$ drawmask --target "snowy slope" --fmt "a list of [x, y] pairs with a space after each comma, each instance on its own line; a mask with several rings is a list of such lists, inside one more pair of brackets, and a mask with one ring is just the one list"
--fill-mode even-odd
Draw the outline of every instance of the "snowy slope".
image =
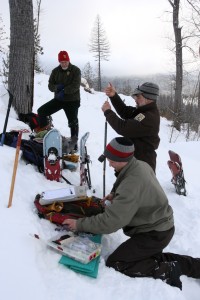
[[[183, 291], [169, 286], [161, 281], [148, 278], [130, 278], [106, 267], [104, 258], [126, 239], [121, 230], [109, 235], [104, 235], [102, 240], [103, 250], [100, 262], [98, 279], [92, 279], [69, 270], [58, 263], [60, 255], [47, 248], [29, 236], [29, 233], [37, 233], [42, 237], [47, 239], [55, 234], [55, 226], [47, 221], [39, 219], [35, 212], [33, 203], [35, 195], [45, 190], [66, 187], [66, 183], [51, 182], [46, 180], [42, 174], [38, 173], [37, 168], [31, 165], [27, 165], [21, 159], [18, 166], [12, 208], [7, 208], [15, 154], [15, 149], [3, 145], [0, 149], [1, 182], [0, 187], [1, 200], [0, 206], [1, 241], [0, 256], [0, 274], [1, 298], [7, 300], [48, 300], [101, 299], [108, 300], [112, 299], [161, 300], [176, 299], [199, 300], [200, 288], [200, 280], [196, 280], [182, 276]], [[162, 118], [160, 133], [161, 143], [157, 153], [157, 176], [169, 199], [170, 204], [174, 208], [176, 233], [172, 241], [166, 250], [182, 254], [192, 255], [196, 257], [200, 257], [200, 187], [199, 183], [200, 173], [200, 163], [199, 158], [200, 142], [185, 142], [182, 136], [179, 136], [175, 143], [169, 144], [170, 131], [169, 122]], [[87, 144], [88, 151], [92, 160], [91, 171], [92, 183], [98, 197], [102, 197], [102, 184], [103, 174], [102, 165], [98, 160], [99, 155], [103, 152], [105, 121], [101, 107], [106, 98], [105, 93], [88, 94], [81, 88], [81, 107], [79, 111], [80, 127], [80, 136], [89, 130], [90, 134]], [[171, 182], [171, 174], [167, 166], [168, 154], [169, 149], [176, 151], [181, 155], [187, 183], [188, 197], [177, 195]], [[48, 77], [44, 75], [37, 75], [35, 81], [35, 98], [33, 111], [36, 112], [38, 107], [49, 100], [52, 96], [47, 87]], [[54, 125], [65, 136], [69, 136], [69, 130], [65, 114], [61, 111], [52, 116]], [[3, 129], [8, 99], [4, 89], [1, 85], [0, 94], [0, 128]], [[17, 121], [15, 112], [12, 108], [9, 120], [7, 131], [13, 128], [29, 128], [24, 123]], [[115, 179], [111, 168], [107, 164], [106, 171], [106, 191], [109, 192]], [[71, 173], [65, 170], [64, 174], [73, 184], [79, 184], [79, 172]], [[108, 141], [117, 135], [108, 125], [107, 139]], [[132, 98], [123, 96], [127, 104], [135, 104]]]

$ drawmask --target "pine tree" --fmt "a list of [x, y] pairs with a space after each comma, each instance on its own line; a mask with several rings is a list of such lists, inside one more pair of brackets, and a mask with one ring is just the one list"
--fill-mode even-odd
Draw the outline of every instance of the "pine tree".
[[98, 62], [98, 77], [97, 75], [98, 83], [98, 89], [100, 92], [102, 87], [101, 78], [101, 61], [103, 60], [108, 61], [108, 57], [110, 52], [110, 46], [106, 36], [105, 29], [104, 31], [103, 26], [101, 22], [100, 17], [98, 14], [97, 16], [93, 30], [92, 29], [91, 41], [89, 45], [89, 51], [94, 53], [95, 60]]
[[89, 84], [90, 87], [94, 87], [94, 82], [95, 76], [91, 65], [89, 61], [84, 67], [81, 73], [82, 73], [82, 77], [86, 79], [88, 84]]

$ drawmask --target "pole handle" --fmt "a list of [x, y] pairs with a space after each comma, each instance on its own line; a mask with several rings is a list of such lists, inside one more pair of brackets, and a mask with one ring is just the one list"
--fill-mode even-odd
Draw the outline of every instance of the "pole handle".
[[[103, 164], [103, 197], [105, 197], [106, 181], [106, 159], [105, 157]], [[105, 121], [105, 131], [104, 136], [105, 134], [104, 139], [104, 149], [106, 148], [107, 142], [107, 121]]]

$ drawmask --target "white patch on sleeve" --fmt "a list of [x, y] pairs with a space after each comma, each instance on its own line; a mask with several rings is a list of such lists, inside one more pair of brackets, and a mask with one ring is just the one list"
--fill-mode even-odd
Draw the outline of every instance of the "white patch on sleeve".
[[137, 115], [134, 119], [140, 122], [145, 118], [145, 115], [144, 115], [141, 113]]

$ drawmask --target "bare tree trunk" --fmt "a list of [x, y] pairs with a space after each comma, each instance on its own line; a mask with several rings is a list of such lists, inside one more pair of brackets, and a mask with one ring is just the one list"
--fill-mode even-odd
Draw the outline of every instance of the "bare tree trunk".
[[32, 0], [9, 0], [10, 10], [10, 45], [9, 68], [9, 72], [8, 85], [9, 89], [14, 96], [13, 106], [18, 113], [27, 113], [32, 111], [33, 101], [34, 63], [34, 37], [33, 14], [33, 7]]
[[181, 122], [181, 117], [182, 97], [182, 89], [183, 73], [183, 69], [182, 48], [182, 44], [181, 27], [179, 27], [179, 12], [180, 0], [175, 0], [173, 1], [169, 0], [169, 1], [173, 8], [173, 24], [175, 39], [176, 59], [176, 77], [175, 94], [174, 109], [176, 117], [174, 121], [174, 125], [177, 130], [180, 130]]
[[196, 121], [197, 125], [197, 132], [199, 131], [200, 117], [200, 71], [199, 73], [198, 79], [197, 86], [198, 84], [197, 99], [198, 103], [197, 116], [197, 123]]
[[200, 71], [199, 73], [198, 80], [198, 84], [197, 82], [198, 86], [197, 98], [198, 100], [198, 112], [200, 117]]
[[102, 87], [101, 82], [101, 60], [99, 55], [98, 69], [98, 89], [100, 92]]

